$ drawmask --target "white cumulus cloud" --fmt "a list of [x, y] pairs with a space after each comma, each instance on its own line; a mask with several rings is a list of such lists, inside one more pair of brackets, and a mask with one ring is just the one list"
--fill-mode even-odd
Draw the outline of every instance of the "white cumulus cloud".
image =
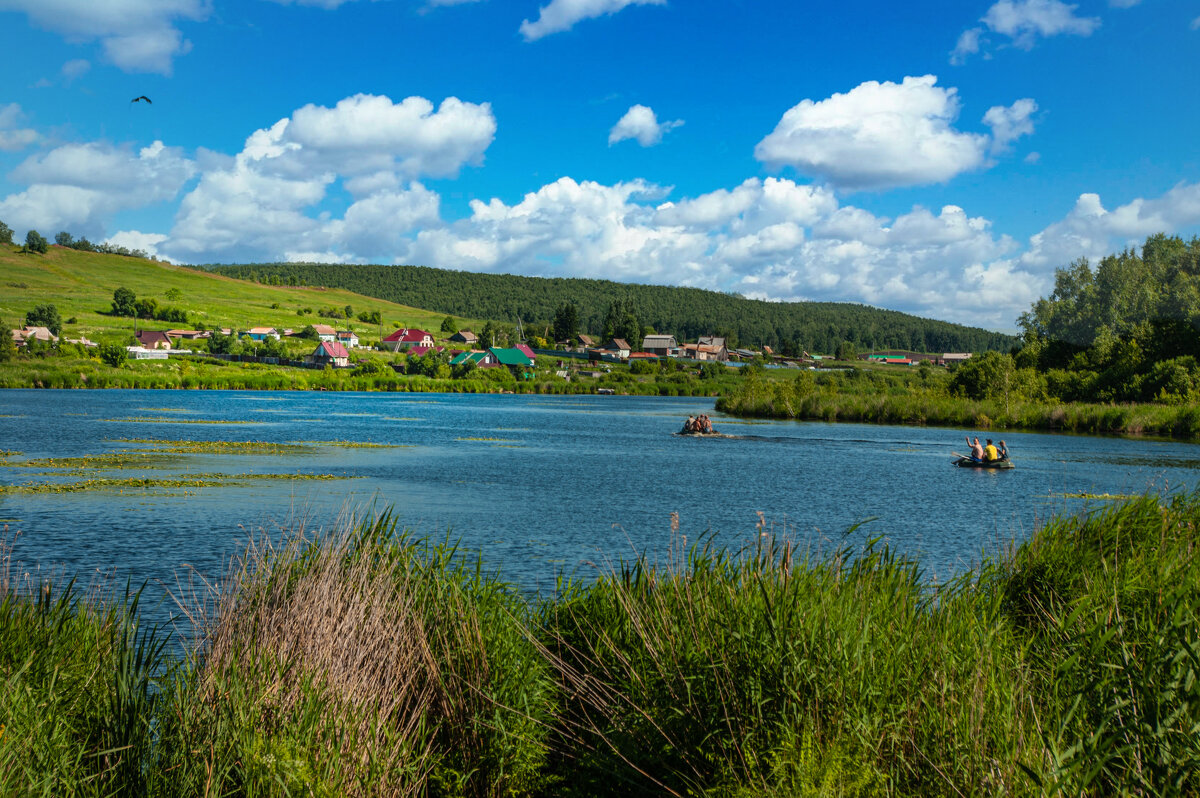
[[786, 112], [774, 130], [756, 145], [755, 158], [773, 167], [789, 166], [845, 189], [876, 189], [944, 182], [960, 173], [982, 167], [989, 142], [987, 135], [960, 132], [952, 126], [960, 111], [955, 89], [938, 87], [935, 75], [903, 78], [902, 83], [867, 81], [845, 94], [838, 93], [822, 101], [804, 100]]
[[1034, 130], [1032, 115], [1036, 112], [1038, 107], [1035, 101], [1028, 97], [1015, 101], [1011, 106], [994, 106], [985, 113], [982, 121], [992, 129], [992, 152], [1003, 152], [1008, 150], [1012, 142], [1024, 135], [1031, 135]]
[[25, 190], [0, 200], [0, 216], [15, 229], [63, 230], [99, 239], [103, 236], [106, 225], [117, 212], [173, 199], [196, 171], [195, 163], [183, 155], [182, 150], [157, 141], [136, 151], [104, 143], [68, 144], [29, 158], [12, 172], [11, 178], [29, 185]]
[[655, 112], [646, 105], [634, 104], [610, 130], [608, 141], [610, 146], [623, 140], [634, 139], [644, 148], [660, 143], [665, 133], [684, 124], [684, 120], [658, 122]]
[[422, 175], [442, 177], [456, 175], [464, 165], [479, 165], [496, 132], [496, 122], [488, 103], [475, 104], [452, 97], [446, 99], [435, 109], [431, 101], [414, 95], [394, 104], [387, 96], [358, 94], [341, 100], [334, 108], [310, 105], [299, 108], [277, 133], [278, 145], [289, 151], [305, 166], [315, 163], [344, 175], [354, 175], [391, 170], [407, 178]]
[[[346, 98], [331, 108], [308, 104], [271, 126], [248, 136], [242, 151], [233, 157], [213, 156], [197, 187], [183, 199], [165, 252], [181, 259], [274, 259], [283, 253], [306, 258], [315, 253], [342, 253], [338, 259], [393, 259], [414, 227], [438, 226], [440, 197], [414, 180], [419, 176], [455, 176], [464, 165], [480, 163], [497, 130], [490, 106], [447, 98], [437, 108], [426, 98], [410, 97], [396, 104], [387, 97], [361, 94]], [[355, 200], [340, 220], [312, 212], [326, 196], [329, 186], [339, 180]]]
[[166, 234], [146, 233], [134, 230], [126, 231], [119, 231], [105, 239], [106, 243], [132, 250], [142, 250], [152, 257], [159, 257], [157, 246], [167, 239]]
[[614, 14], [631, 5], [665, 5], [667, 0], [552, 0], [545, 6], [540, 7], [538, 19], [534, 21], [524, 20], [520, 27], [520, 32], [526, 41], [533, 41], [551, 34], [568, 30], [581, 20]]
[[212, 9], [207, 0], [50, 0], [0, 0], [0, 11], [23, 11], [35, 25], [75, 41], [99, 40], [109, 61], [125, 71], [171, 74], [173, 58], [190, 51], [191, 45], [176, 26], [179, 20], [204, 20]]
[[39, 136], [37, 132], [31, 128], [20, 127], [25, 118], [25, 114], [17, 103], [11, 103], [6, 105], [0, 105], [0, 151], [16, 151], [26, 148], [38, 140]]

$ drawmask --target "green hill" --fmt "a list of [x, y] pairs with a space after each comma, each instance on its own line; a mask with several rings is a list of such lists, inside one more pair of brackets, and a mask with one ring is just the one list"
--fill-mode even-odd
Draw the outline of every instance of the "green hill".
[[[189, 323], [141, 322], [140, 326], [154, 328], [230, 327], [245, 329], [256, 325], [297, 328], [313, 323], [327, 323], [342, 329], [353, 329], [362, 337], [377, 338], [381, 329], [385, 335], [398, 324], [437, 330], [445, 315], [402, 305], [336, 288], [280, 287], [262, 285], [193, 268], [139, 258], [84, 252], [51, 245], [46, 254], [21, 253], [18, 246], [0, 244], [0, 326], [22, 326], [27, 312], [40, 304], [54, 304], [64, 320], [77, 319], [64, 328], [68, 337], [84, 336], [97, 341], [124, 339], [130, 332], [131, 319], [108, 315], [116, 288], [127, 287], [139, 298], [154, 298], [160, 306], [174, 306], [186, 311]], [[321, 318], [321, 308], [336, 308], [343, 314], [348, 304], [354, 313], [380, 311], [382, 325], [366, 324], [355, 319]], [[308, 307], [313, 313], [297, 315]]]
[[845, 340], [859, 348], [902, 349], [926, 352], [1008, 350], [1016, 341], [1013, 336], [851, 303], [785, 303], [758, 301], [701, 289], [631, 284], [601, 280], [566, 278], [541, 278], [453, 271], [417, 266], [343, 265], [274, 263], [206, 267], [219, 274], [271, 284], [338, 287], [362, 294], [460, 316], [515, 322], [519, 316], [528, 329], [542, 331], [563, 303], [575, 302], [582, 332], [601, 333], [611, 302], [621, 302], [643, 325], [688, 341], [705, 334], [725, 334], [739, 345], [769, 345], [784, 351], [831, 352]]

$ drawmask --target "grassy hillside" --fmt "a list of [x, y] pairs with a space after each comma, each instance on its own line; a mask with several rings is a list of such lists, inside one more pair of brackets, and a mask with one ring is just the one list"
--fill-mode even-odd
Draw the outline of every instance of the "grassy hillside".
[[770, 345], [786, 353], [804, 351], [830, 353], [846, 340], [862, 351], [869, 349], [901, 349], [927, 352], [1007, 350], [1017, 341], [1013, 336], [851, 303], [807, 302], [768, 302], [694, 288], [632, 284], [601, 280], [570, 278], [544, 278], [462, 272], [418, 266], [342, 265], [281, 263], [210, 267], [221, 274], [268, 283], [333, 286], [452, 314], [515, 322], [519, 315], [529, 329], [542, 329], [564, 302], [576, 303], [581, 331], [601, 334], [611, 303], [618, 302], [643, 325], [688, 341], [705, 334], [724, 334], [742, 346]]
[[[329, 323], [341, 329], [352, 328], [361, 336], [377, 339], [380, 327], [353, 320], [320, 318], [316, 313], [321, 307], [352, 307], [354, 311], [381, 311], [385, 336], [398, 323], [437, 331], [445, 315], [368, 297], [347, 290], [335, 289], [266, 286], [191, 268], [137, 258], [82, 252], [54, 246], [44, 255], [20, 252], [20, 247], [0, 244], [0, 325], [22, 326], [27, 312], [38, 304], [55, 304], [64, 320], [75, 318], [78, 322], [64, 326], [67, 337], [85, 336], [98, 342], [126, 338], [131, 328], [131, 320], [107, 315], [115, 289], [124, 285], [139, 297], [153, 297], [162, 305], [177, 306], [189, 312], [189, 325], [160, 322], [141, 322], [151, 329], [192, 326], [249, 328], [257, 325], [298, 328], [313, 323]], [[166, 296], [174, 288], [182, 295], [175, 301]], [[312, 307], [313, 314], [300, 316], [297, 310]]]

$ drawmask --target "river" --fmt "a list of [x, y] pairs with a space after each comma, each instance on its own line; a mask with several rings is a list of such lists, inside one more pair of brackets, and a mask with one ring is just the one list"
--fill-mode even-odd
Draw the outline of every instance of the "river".
[[[25, 569], [56, 566], [85, 577], [100, 572], [173, 586], [177, 575], [192, 569], [211, 578], [246, 543], [249, 529], [275, 530], [305, 516], [313, 526], [328, 526], [347, 510], [390, 507], [402, 526], [421, 534], [456, 538], [509, 579], [532, 591], [550, 589], [558, 572], [590, 577], [596, 567], [643, 552], [661, 557], [672, 543], [671, 512], [690, 541], [707, 531], [721, 544], [737, 548], [761, 534], [759, 512], [767, 530], [819, 551], [881, 535], [896, 549], [921, 559], [930, 578], [947, 578], [1027, 534], [1050, 514], [1082, 511], [1104, 503], [1070, 494], [1127, 494], [1195, 487], [1200, 470], [1200, 448], [1172, 441], [1018, 433], [1003, 434], [1017, 468], [1002, 472], [953, 468], [951, 451], [965, 451], [964, 429], [747, 421], [712, 414], [712, 400], [687, 398], [286, 392], [80, 391], [0, 391], [0, 450], [20, 452], [0, 461], [0, 484], [75, 482], [92, 477], [177, 476], [199, 473], [327, 473], [349, 478], [330, 481], [268, 481], [194, 488], [112, 488], [65, 493], [0, 493], [0, 517], [17, 536], [13, 555]], [[31, 458], [86, 456], [148, 447], [129, 439], [176, 441], [350, 442], [384, 444], [395, 448], [350, 448], [318, 443], [280, 454], [185, 453], [111, 472], [89, 468], [68, 473], [14, 465]], [[708, 411], [718, 429], [738, 438], [691, 440], [671, 435], [685, 416]]]

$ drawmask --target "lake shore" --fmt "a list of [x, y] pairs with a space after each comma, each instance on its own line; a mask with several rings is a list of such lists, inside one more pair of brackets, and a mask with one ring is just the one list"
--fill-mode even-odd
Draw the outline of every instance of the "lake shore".
[[717, 400], [716, 410], [738, 417], [953, 427], [981, 430], [1017, 430], [1169, 437], [1188, 441], [1200, 440], [1200, 407], [1194, 404], [1171, 405], [1140, 403], [1047, 403], [1022, 399], [1002, 400], [974, 400], [949, 396], [943, 392], [910, 385], [902, 389], [843, 388], [824, 389], [805, 379], [789, 382], [744, 381]]
[[0, 785], [78, 794], [193, 795], [208, 787], [234, 796], [295, 787], [331, 795], [451, 794], [598, 795], [637, 792], [742, 795], [1043, 794], [1049, 787], [1073, 794], [1171, 791], [1200, 766], [1200, 743], [1191, 731], [1200, 720], [1200, 624], [1199, 495], [1127, 500], [1085, 517], [1053, 518], [1021, 546], [945, 584], [930, 584], [920, 564], [874, 544], [811, 557], [768, 535], [739, 553], [677, 540], [670, 563], [630, 562], [533, 602], [451, 546], [408, 537], [385, 514], [352, 522], [317, 540], [294, 530], [289, 542], [255, 541], [227, 574], [221, 598], [180, 597], [198, 626], [183, 658], [170, 652], [163, 635], [137, 626], [137, 600], [111, 587], [86, 597], [65, 583], [30, 583], [0, 561], [0, 689], [7, 712], [0, 740]]
[[24, 357], [0, 364], [0, 389], [138, 389], [328, 391], [561, 394], [571, 395], [596, 393], [599, 389], [627, 395], [662, 396], [716, 396], [737, 382], [735, 374], [709, 380], [678, 372], [635, 375], [621, 368], [601, 376], [567, 380], [543, 372], [534, 380], [498, 379], [481, 375], [458, 379], [399, 374], [388, 366], [363, 374], [354, 369], [304, 369], [255, 363], [227, 362], [203, 358], [177, 358], [165, 361], [130, 362], [119, 368], [110, 367], [92, 358], [55, 356], [46, 358]]

